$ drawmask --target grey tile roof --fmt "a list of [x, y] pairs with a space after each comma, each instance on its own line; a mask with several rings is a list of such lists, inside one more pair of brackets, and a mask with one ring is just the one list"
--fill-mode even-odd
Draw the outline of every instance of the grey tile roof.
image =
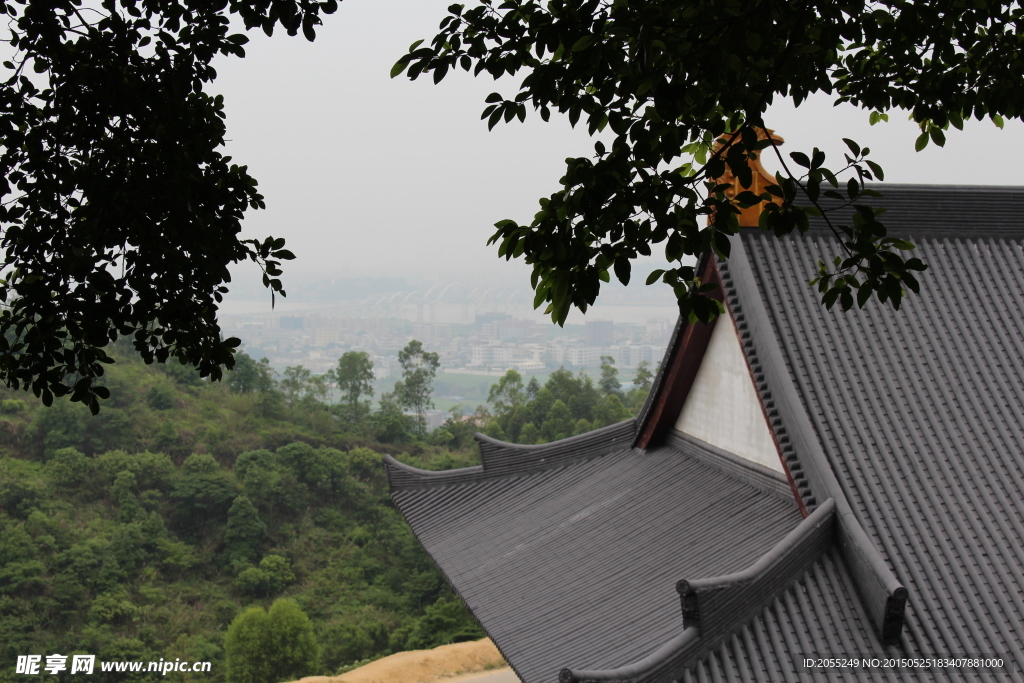
[[[762, 398], [781, 405], [775, 431], [784, 433], [788, 461], [809, 505], [828, 494], [848, 501], [852, 515], [908, 594], [900, 651], [908, 656], [996, 655], [1024, 666], [1024, 316], [1024, 191], [1012, 188], [963, 192], [950, 198], [948, 188], [886, 187], [889, 211], [883, 218], [892, 233], [909, 236], [919, 245], [915, 253], [931, 265], [921, 278], [922, 294], [909, 297], [899, 313], [875, 304], [862, 311], [824, 311], [807, 282], [814, 276], [816, 262], [839, 253], [839, 241], [818, 227], [811, 234], [778, 239], [749, 229], [722, 272], [730, 285], [729, 300], [748, 319], [747, 352], [764, 371]], [[840, 630], [829, 642], [841, 642], [848, 632]], [[827, 592], [819, 605], [830, 610]], [[956, 672], [953, 680], [962, 680], [969, 672]], [[927, 203], [939, 196], [938, 209]]]
[[879, 668], [812, 669], [801, 664], [803, 658], [884, 656], [901, 654], [900, 648], [882, 645], [856, 592], [853, 580], [837, 547], [833, 547], [802, 574], [797, 582], [772, 598], [770, 603], [753, 619], [737, 628], [710, 653], [680, 676], [681, 683], [704, 681], [738, 682], [767, 681], [777, 682], [806, 680], [855, 681], [949, 680], [946, 675], [928, 672], [919, 678], [908, 669], [888, 670]]
[[716, 577], [748, 568], [800, 523], [801, 516], [785, 482], [767, 472], [745, 466], [695, 441], [679, 438], [670, 445], [644, 453], [622, 444], [618, 450], [599, 457], [494, 477], [432, 483], [405, 481], [393, 490], [393, 498], [421, 542], [525, 683], [553, 683], [566, 666], [586, 670], [614, 669], [643, 658], [683, 633], [682, 613], [676, 585], [679, 580]]
[[[886, 186], [886, 226], [920, 244], [917, 252], [931, 267], [899, 313], [876, 304], [863, 311], [825, 312], [808, 284], [818, 259], [836, 255], [841, 245], [818, 224], [806, 235], [781, 239], [744, 229], [727, 263], [706, 265], [719, 275], [755, 383], [793, 484], [671, 430], [672, 383], [692, 381], [693, 361], [680, 361], [686, 338], [705, 339], [680, 324], [640, 419], [546, 446], [518, 447], [482, 438], [483, 467], [428, 474], [387, 459], [394, 499], [424, 545], [526, 683], [585, 682], [1024, 680], [1024, 335], [1024, 189]], [[872, 668], [812, 670], [801, 667], [799, 657], [832, 655], [998, 656], [1008, 663], [1003, 672]], [[629, 448], [636, 433], [652, 446], [647, 453]], [[794, 489], [810, 516], [802, 521], [792, 497]]]

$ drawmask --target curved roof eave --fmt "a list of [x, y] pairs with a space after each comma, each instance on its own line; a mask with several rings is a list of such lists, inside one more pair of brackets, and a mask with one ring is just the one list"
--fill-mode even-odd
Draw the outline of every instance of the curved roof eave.
[[586, 433], [546, 444], [534, 445], [520, 445], [504, 442], [479, 433], [475, 435], [481, 455], [482, 465], [443, 471], [422, 470], [403, 463], [389, 455], [383, 457], [391, 489], [419, 488], [462, 483], [488, 478], [532, 472], [563, 465], [569, 462], [597, 457], [624, 448], [628, 449], [633, 444], [637, 418], [630, 419]]
[[559, 683], [650, 683], [678, 678], [679, 672], [690, 667], [712, 650], [737, 627], [759, 612], [780, 592], [795, 581], [831, 545], [836, 523], [836, 507], [833, 499], [828, 499], [750, 567], [730, 575], [686, 581], [681, 579], [677, 585], [683, 612], [683, 631], [642, 659], [616, 669], [599, 670], [563, 669], [559, 675]]

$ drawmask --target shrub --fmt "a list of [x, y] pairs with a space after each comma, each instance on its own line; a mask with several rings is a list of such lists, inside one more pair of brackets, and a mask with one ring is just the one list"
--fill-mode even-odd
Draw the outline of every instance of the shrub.
[[227, 669], [226, 675], [228, 683], [278, 683], [303, 677], [314, 673], [319, 669], [320, 651], [311, 622], [295, 601], [290, 599], [279, 599], [273, 603], [268, 613], [258, 606], [251, 607], [236, 617], [229, 627], [224, 641]]
[[0, 412], [7, 414], [15, 414], [23, 412], [26, 409], [27, 405], [24, 400], [16, 399], [5, 399], [0, 402]]

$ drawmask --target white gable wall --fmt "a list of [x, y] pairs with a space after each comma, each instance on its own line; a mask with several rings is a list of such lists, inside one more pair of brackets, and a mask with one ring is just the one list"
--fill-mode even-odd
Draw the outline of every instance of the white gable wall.
[[726, 313], [716, 324], [696, 377], [675, 425], [677, 429], [733, 454], [783, 473], [781, 461], [762, 409], [732, 320]]

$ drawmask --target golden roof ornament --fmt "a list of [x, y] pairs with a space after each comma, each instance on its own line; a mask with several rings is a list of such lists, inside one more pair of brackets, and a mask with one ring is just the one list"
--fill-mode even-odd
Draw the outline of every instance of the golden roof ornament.
[[[752, 173], [752, 182], [750, 187], [744, 188], [739, 178], [735, 176], [727, 164], [725, 173], [716, 180], [717, 184], [728, 184], [732, 186], [725, 190], [726, 197], [732, 199], [742, 192], [748, 190], [757, 195], [764, 193], [768, 185], [778, 185], [774, 175], [767, 172], [761, 162], [761, 156], [763, 152], [771, 153], [772, 147], [768, 147], [760, 152], [756, 152], [756, 159], [748, 159], [748, 163]], [[741, 227], [757, 227], [762, 210], [763, 202], [746, 208], [737, 207], [740, 211], [738, 220]], [[772, 139], [776, 146], [783, 144], [784, 140], [771, 129], [757, 128], [758, 140]], [[782, 203], [779, 198], [773, 196], [773, 203]], [[715, 148], [716, 153], [721, 147], [720, 142]]]

